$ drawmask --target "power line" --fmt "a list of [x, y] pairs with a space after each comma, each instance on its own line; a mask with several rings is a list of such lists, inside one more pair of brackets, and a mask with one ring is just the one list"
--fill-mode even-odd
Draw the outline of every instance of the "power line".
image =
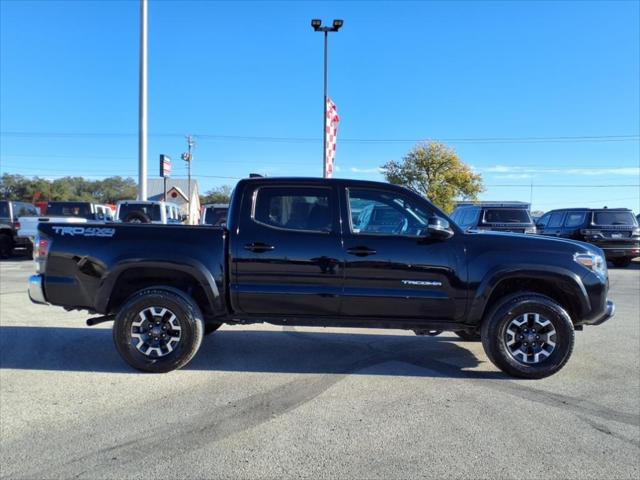
[[[519, 143], [552, 143], [617, 142], [640, 141], [640, 135], [587, 135], [583, 136], [553, 136], [499, 137], [469, 137], [431, 138], [427, 137], [419, 138], [340, 138], [340, 143], [366, 144], [395, 143], [413, 143], [423, 141], [436, 141], [452, 143], [498, 144]], [[138, 135], [134, 133], [114, 132], [40, 132], [6, 131], [0, 132], [0, 136], [20, 138], [34, 138], [38, 137], [59, 138], [134, 138]], [[192, 135], [199, 139], [205, 139], [231, 141], [263, 142], [302, 143], [315, 143], [323, 141], [318, 137], [289, 137], [267, 136], [227, 135], [205, 133]], [[159, 137], [175, 137], [184, 138], [182, 133], [152, 133], [148, 136]]]
[[[543, 184], [535, 183], [533, 188], [607, 188], [630, 187], [640, 187], [640, 184], [609, 184], [604, 185], [587, 184], [589, 185], [581, 184], [562, 184], [564, 185], [556, 184]], [[486, 184], [483, 186], [490, 187], [523, 187], [530, 188], [532, 184]]]

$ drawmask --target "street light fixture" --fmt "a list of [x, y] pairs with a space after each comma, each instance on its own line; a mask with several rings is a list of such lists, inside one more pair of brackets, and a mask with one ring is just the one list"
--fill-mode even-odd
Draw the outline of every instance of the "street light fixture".
[[342, 27], [344, 23], [342, 19], [334, 19], [332, 26], [322, 26], [322, 21], [319, 19], [311, 19], [311, 25], [315, 32], [324, 32], [324, 91], [323, 114], [323, 122], [322, 126], [323, 132], [323, 177], [326, 178], [326, 125], [327, 109], [328, 87], [328, 32], [337, 32]]

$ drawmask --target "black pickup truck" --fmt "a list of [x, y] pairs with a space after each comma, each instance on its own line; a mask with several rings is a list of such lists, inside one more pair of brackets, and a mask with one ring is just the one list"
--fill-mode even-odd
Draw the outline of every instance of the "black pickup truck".
[[423, 197], [405, 188], [376, 182], [294, 178], [252, 178], [239, 181], [233, 193], [226, 227], [130, 224], [80, 226], [40, 224], [35, 254], [38, 273], [28, 280], [31, 300], [101, 314], [88, 320], [89, 325], [114, 319], [113, 336], [116, 348], [128, 364], [143, 371], [164, 372], [185, 366], [199, 350], [203, 336], [222, 325], [264, 322], [281, 325], [384, 328], [412, 330], [418, 334], [436, 334], [443, 330], [455, 332], [465, 340], [481, 340], [489, 359], [508, 375], [539, 379], [560, 370], [572, 355], [574, 332], [586, 325], [599, 325], [614, 315], [614, 304], [608, 300], [608, 273], [602, 250], [585, 243], [509, 233], [465, 233]]

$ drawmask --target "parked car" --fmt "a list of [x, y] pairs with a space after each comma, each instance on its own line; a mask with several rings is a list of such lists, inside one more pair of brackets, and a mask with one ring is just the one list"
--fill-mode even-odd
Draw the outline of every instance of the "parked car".
[[[536, 379], [555, 373], [565, 365], [573, 350], [574, 330], [603, 323], [614, 315], [614, 304], [608, 298], [608, 273], [602, 250], [584, 243], [527, 235], [466, 233], [423, 197], [403, 187], [383, 183], [337, 179], [255, 178], [238, 182], [230, 206], [226, 228], [163, 227], [115, 223], [98, 227], [74, 227], [40, 223], [36, 262], [38, 274], [29, 278], [29, 293], [31, 300], [103, 315], [88, 320], [88, 325], [114, 320], [113, 335], [116, 348], [128, 365], [144, 371], [164, 372], [185, 366], [200, 348], [203, 335], [214, 331], [222, 324], [246, 324], [264, 322], [282, 325], [408, 329], [419, 334], [450, 330], [469, 340], [481, 340], [490, 360], [509, 375]], [[382, 232], [369, 228], [370, 215], [354, 224], [352, 209], [357, 206], [363, 212], [381, 205], [397, 212], [395, 229]]]
[[36, 207], [30, 203], [17, 201], [2, 200], [0, 203], [0, 258], [8, 258], [15, 249], [24, 249], [29, 257], [31, 256], [32, 246], [28, 239], [20, 238], [17, 233], [20, 228], [19, 217], [33, 217], [38, 215], [39, 213]]
[[606, 259], [610, 261], [617, 267], [625, 267], [629, 265], [634, 257], [640, 256], [640, 230], [638, 223], [631, 210], [622, 208], [605, 208], [601, 209], [579, 208], [556, 209], [546, 213], [538, 222], [537, 227], [540, 234], [582, 241], [595, 245], [604, 251]]
[[186, 219], [186, 215], [181, 214], [180, 209], [177, 204], [161, 201], [150, 201], [124, 200], [117, 203], [116, 218], [122, 222], [131, 223], [174, 224], [180, 224]]
[[522, 202], [460, 202], [451, 215], [451, 219], [464, 230], [492, 231], [536, 234], [536, 228], [530, 214], [530, 204]]
[[67, 201], [52, 201], [47, 204], [46, 217], [74, 217], [83, 218], [90, 221], [113, 221], [113, 215], [111, 209], [106, 205], [89, 202]]
[[207, 225], [220, 226], [226, 224], [229, 205], [227, 204], [207, 204], [203, 206], [201, 215], [200, 220], [200, 225]]

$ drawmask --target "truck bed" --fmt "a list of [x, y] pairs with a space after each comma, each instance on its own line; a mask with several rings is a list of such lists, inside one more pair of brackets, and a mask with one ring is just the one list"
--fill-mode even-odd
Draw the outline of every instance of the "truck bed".
[[116, 284], [122, 287], [122, 274], [132, 275], [134, 271], [139, 278], [146, 278], [145, 271], [154, 271], [153, 275], [158, 275], [158, 269], [171, 271], [174, 278], [179, 278], [179, 272], [195, 276], [201, 282], [205, 282], [210, 290], [207, 295], [214, 304], [222, 304], [219, 298], [224, 292], [224, 277], [226, 269], [226, 231], [220, 227], [173, 225], [134, 224], [71, 225], [62, 223], [40, 223], [38, 229], [40, 236], [49, 241], [43, 286], [47, 300], [54, 304], [70, 308], [83, 308], [100, 313], [109, 313], [109, 295]]

